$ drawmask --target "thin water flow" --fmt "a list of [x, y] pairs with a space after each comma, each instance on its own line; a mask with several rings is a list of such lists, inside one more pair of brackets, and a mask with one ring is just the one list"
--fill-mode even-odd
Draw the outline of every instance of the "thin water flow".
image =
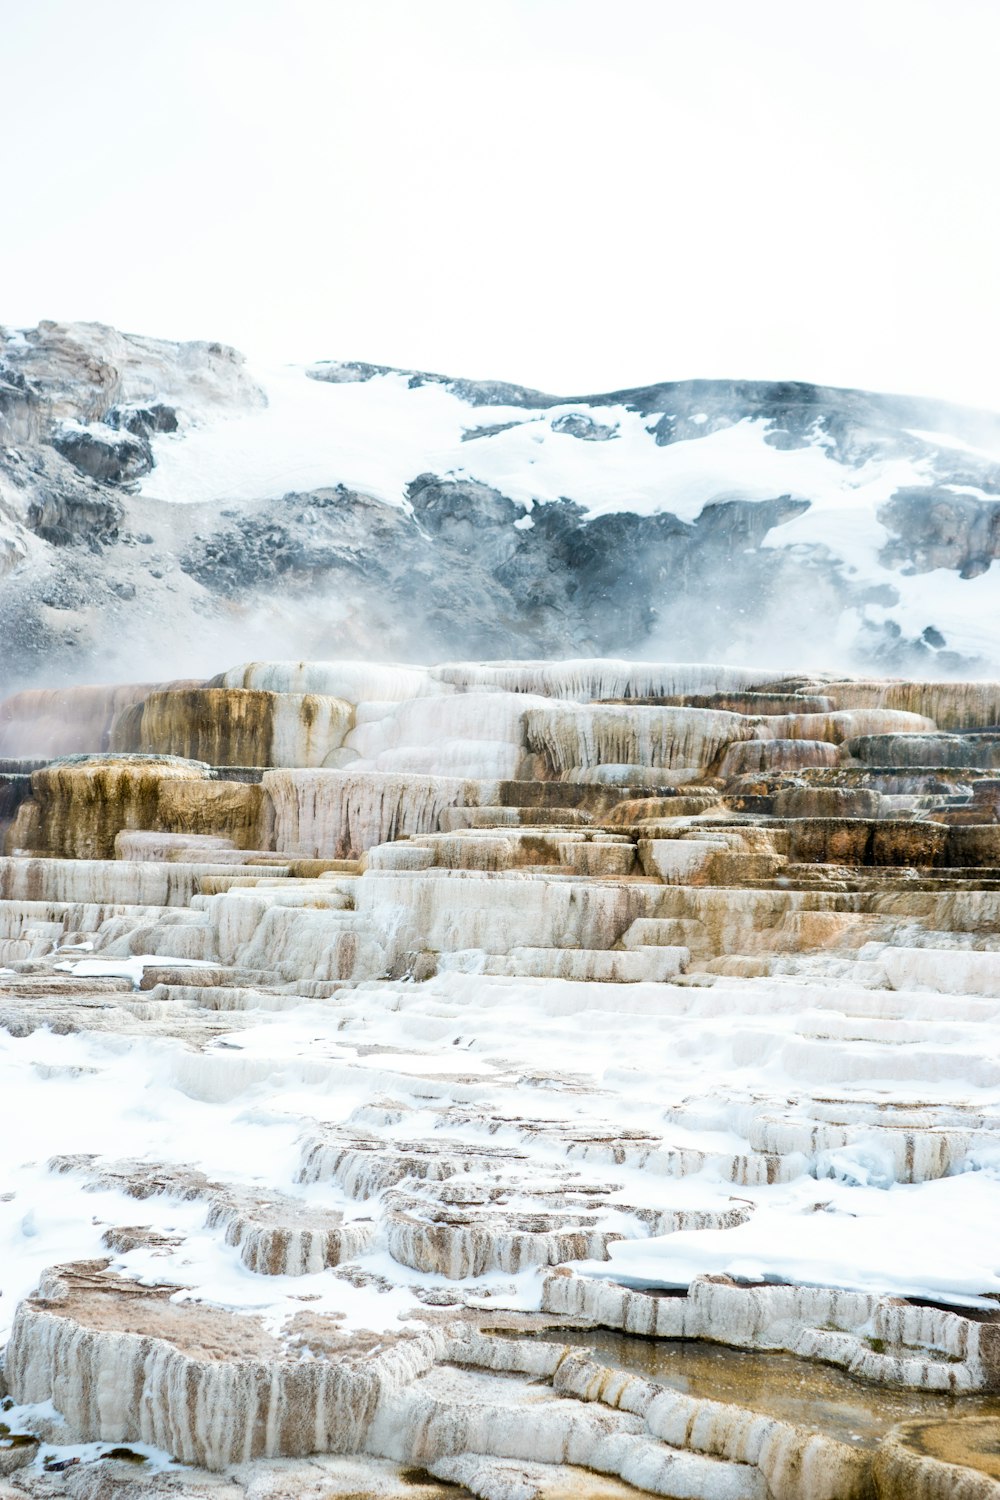
[[[892, 1428], [903, 1422], [921, 1422], [922, 1441], [935, 1456], [946, 1457], [945, 1448], [957, 1453], [960, 1432], [968, 1435], [960, 1446], [980, 1450], [980, 1459], [952, 1457], [949, 1461], [970, 1464], [1000, 1478], [1000, 1397], [993, 1395], [950, 1396], [941, 1393], [898, 1390], [859, 1381], [831, 1366], [811, 1363], [790, 1354], [739, 1350], [697, 1340], [668, 1340], [645, 1338], [604, 1329], [586, 1330], [547, 1329], [533, 1337], [590, 1350], [596, 1362], [640, 1376], [697, 1398], [735, 1404], [860, 1447], [875, 1448]], [[992, 1456], [985, 1439], [993, 1432]]]

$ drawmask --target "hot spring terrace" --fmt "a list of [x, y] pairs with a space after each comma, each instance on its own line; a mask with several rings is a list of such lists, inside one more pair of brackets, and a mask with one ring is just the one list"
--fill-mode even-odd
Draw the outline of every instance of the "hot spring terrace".
[[0, 1091], [6, 1168], [0, 1194], [0, 1341], [5, 1339], [0, 1498], [200, 1495], [210, 1500], [369, 1495], [534, 1500], [649, 1494], [717, 1500], [977, 1500], [1000, 1496], [1000, 726], [1000, 684], [783, 678], [725, 667], [585, 661], [389, 667], [363, 663], [250, 663], [203, 682], [24, 692], [0, 705]]

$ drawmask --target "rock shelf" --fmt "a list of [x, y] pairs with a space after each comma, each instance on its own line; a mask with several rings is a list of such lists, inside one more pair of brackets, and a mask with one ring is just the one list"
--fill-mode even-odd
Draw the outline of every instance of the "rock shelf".
[[[208, 682], [26, 693], [0, 707], [6, 760], [0, 764], [0, 1104], [7, 1126], [0, 1220], [4, 1409], [0, 1415], [0, 1496], [75, 1497], [132, 1496], [267, 1500], [294, 1494], [620, 1500], [637, 1493], [717, 1500], [997, 1500], [995, 1426], [1000, 1398], [1000, 1059], [1000, 800], [996, 683], [885, 683], [645, 662], [457, 663], [433, 669], [319, 663], [246, 663]], [[741, 1361], [775, 1361], [773, 1400], [739, 1374]], [[851, 1391], [860, 1411], [886, 1401], [886, 1418], [851, 1436]], [[682, 1350], [699, 1351], [687, 1388], [668, 1377]], [[54, 735], [61, 760], [36, 755]]]

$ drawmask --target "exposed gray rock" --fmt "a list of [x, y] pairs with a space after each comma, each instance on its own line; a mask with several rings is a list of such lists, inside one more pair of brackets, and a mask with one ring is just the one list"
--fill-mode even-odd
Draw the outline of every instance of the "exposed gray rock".
[[238, 409], [264, 404], [263, 394], [245, 372], [243, 355], [225, 345], [202, 341], [179, 343], [125, 334], [98, 323], [59, 323], [46, 321], [16, 337], [0, 329], [0, 380], [18, 393], [8, 397], [7, 421], [20, 423], [22, 434], [37, 437], [55, 421], [74, 419], [83, 423], [104, 421], [111, 408], [209, 405]]
[[153, 464], [150, 436], [179, 429], [178, 402], [241, 409], [264, 403], [263, 393], [245, 374], [243, 356], [223, 345], [200, 342], [180, 344], [122, 334], [103, 325], [44, 323], [19, 335], [0, 328], [0, 576], [26, 560], [31, 550], [27, 532], [56, 547], [82, 542], [93, 551], [115, 540], [123, 511], [115, 490], [149, 472]]
[[471, 428], [465, 429], [462, 435], [462, 441], [468, 442], [491, 437], [525, 424], [524, 422], [510, 421], [499, 423], [482, 425]]
[[551, 424], [553, 431], [569, 435], [585, 441], [608, 441], [618, 436], [617, 424], [611, 425], [597, 423], [585, 413], [570, 412], [554, 419]]
[[973, 578], [987, 571], [993, 561], [1000, 557], [1000, 500], [983, 499], [942, 486], [899, 489], [879, 511], [879, 519], [890, 531], [891, 537], [882, 557], [891, 566], [909, 564], [914, 571], [925, 572], [940, 568], [957, 570], [962, 578]]
[[106, 414], [104, 419], [107, 425], [117, 430], [126, 431], [140, 437], [149, 438], [155, 433], [172, 433], [177, 431], [179, 426], [178, 414], [174, 406], [160, 402], [144, 406], [113, 406]]
[[39, 444], [0, 450], [0, 526], [5, 512], [12, 519], [12, 535], [32, 533], [43, 541], [58, 547], [71, 543], [82, 543], [93, 549], [114, 541], [123, 512], [121, 502], [112, 485], [98, 481], [81, 472], [52, 446]]
[[98, 481], [116, 485], [136, 479], [149, 472], [153, 466], [152, 450], [146, 436], [135, 436], [127, 431], [118, 431], [104, 422], [87, 427], [73, 423], [63, 423], [52, 435], [52, 446], [81, 473]]

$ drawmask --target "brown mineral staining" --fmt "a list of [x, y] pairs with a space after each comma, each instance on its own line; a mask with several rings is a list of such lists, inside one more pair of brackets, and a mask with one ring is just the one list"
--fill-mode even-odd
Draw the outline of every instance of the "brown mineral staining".
[[882, 1500], [988, 1500], [1000, 1498], [1000, 1418], [995, 1413], [988, 1416], [966, 1416], [956, 1413], [942, 1420], [907, 1422], [888, 1435], [874, 1459], [875, 1494]]
[[840, 757], [837, 745], [825, 739], [780, 739], [758, 739], [733, 743], [728, 746], [719, 764], [718, 773], [720, 777], [726, 778], [759, 771], [792, 771], [813, 767], [837, 766]]
[[900, 1439], [906, 1446], [946, 1463], [975, 1469], [1000, 1482], [1000, 1409], [983, 1413], [963, 1415], [951, 1413], [943, 1419], [910, 1423], [900, 1432]]
[[839, 709], [862, 708], [894, 709], [930, 717], [941, 731], [963, 730], [1000, 723], [1000, 683], [987, 681], [962, 682], [952, 681], [936, 682], [856, 680], [825, 682], [822, 687]]
[[7, 837], [7, 849], [75, 859], [115, 859], [115, 837], [124, 829], [225, 835], [241, 848], [256, 846], [264, 801], [260, 785], [213, 780], [207, 764], [160, 755], [135, 755], [123, 753], [80, 758], [55, 763], [32, 774], [32, 797], [20, 809]]
[[96, 1261], [60, 1267], [57, 1274], [50, 1278], [38, 1307], [53, 1318], [64, 1319], [74, 1326], [96, 1332], [122, 1332], [138, 1339], [163, 1339], [190, 1358], [202, 1361], [222, 1361], [246, 1358], [278, 1358], [283, 1345], [266, 1332], [259, 1318], [231, 1313], [208, 1305], [172, 1301], [176, 1286], [146, 1287], [108, 1272], [106, 1262]]
[[313, 694], [282, 694], [256, 689], [208, 687], [154, 692], [116, 718], [110, 734], [110, 749], [148, 753], [168, 753], [221, 766], [322, 765], [330, 754], [340, 747], [353, 722], [353, 707], [339, 699]]

